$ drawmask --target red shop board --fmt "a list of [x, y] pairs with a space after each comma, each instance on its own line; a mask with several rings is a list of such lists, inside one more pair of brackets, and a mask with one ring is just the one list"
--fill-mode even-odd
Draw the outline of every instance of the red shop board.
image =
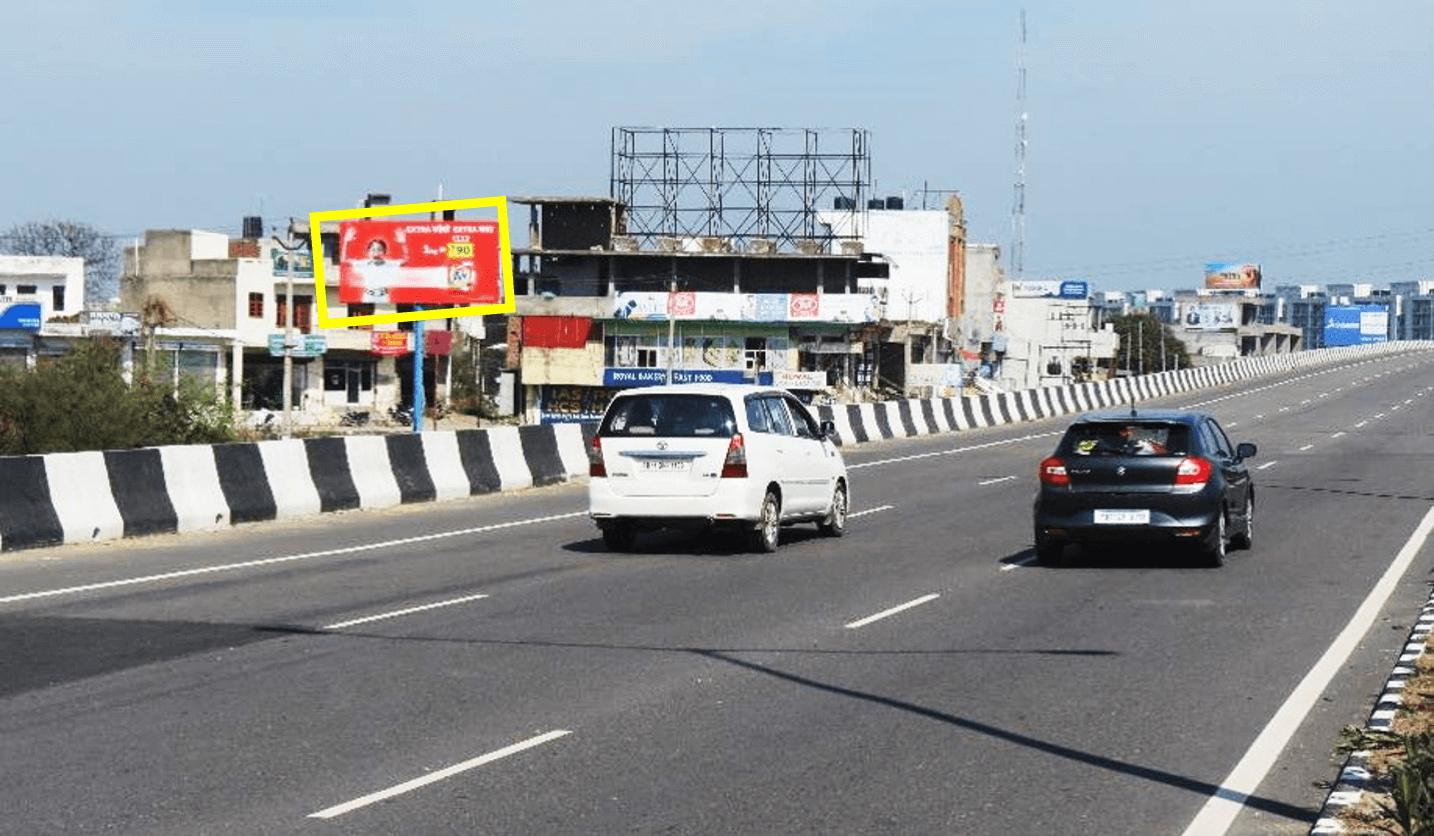
[[340, 301], [347, 304], [384, 303], [394, 304], [473, 305], [501, 304], [503, 290], [498, 222], [494, 221], [367, 221], [340, 222]]

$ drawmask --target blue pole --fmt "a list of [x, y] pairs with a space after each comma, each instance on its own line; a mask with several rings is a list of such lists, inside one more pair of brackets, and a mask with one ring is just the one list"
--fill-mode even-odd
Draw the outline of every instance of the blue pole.
[[[415, 320], [414, 327], [415, 343], [413, 368], [414, 372], [412, 401], [413, 405], [412, 421], [414, 434], [421, 434], [424, 408], [424, 388], [423, 384], [425, 347], [424, 342], [424, 320]], [[415, 311], [423, 311], [422, 305], [415, 305]]]

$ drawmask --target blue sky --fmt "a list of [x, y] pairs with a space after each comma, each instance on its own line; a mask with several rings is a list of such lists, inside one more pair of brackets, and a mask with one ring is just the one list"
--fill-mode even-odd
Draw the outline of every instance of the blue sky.
[[1421, 0], [1203, 0], [1094, 0], [1090, 2], [971, 0], [724, 0], [498, 0], [225, 2], [58, 0], [12, 9], [0, 69], [9, 83], [0, 123], [7, 159], [0, 167], [0, 230], [27, 220], [66, 217], [127, 237], [152, 228], [198, 227], [237, 233], [242, 216], [262, 213], [267, 223], [353, 205], [368, 191], [391, 193], [397, 202], [460, 198], [521, 194], [608, 194], [611, 129], [619, 126], [845, 128], [869, 129], [876, 193], [913, 195], [924, 186], [962, 192], [971, 238], [1011, 249], [1020, 12], [1026, 10], [1027, 123], [1025, 277], [1088, 279], [1101, 289], [1194, 287], [1206, 261], [1249, 259], [1264, 265], [1266, 285], [1434, 278], [1434, 4]]

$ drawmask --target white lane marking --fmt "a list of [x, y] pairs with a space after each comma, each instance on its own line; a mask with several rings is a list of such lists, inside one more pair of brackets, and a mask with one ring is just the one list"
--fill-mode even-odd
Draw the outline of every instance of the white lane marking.
[[1043, 438], [1060, 436], [1065, 430], [1032, 434], [1010, 439], [995, 441], [946, 450], [911, 455], [847, 465], [848, 470], [858, 469], [862, 468], [956, 454], [1012, 444]]
[[845, 625], [846, 629], [855, 629], [861, 627], [939, 598], [939, 594], [932, 593], [908, 602]]
[[1367, 425], [1368, 421], [1362, 421], [1356, 424], [1355, 423], [1355, 428], [1361, 428]]
[[1434, 528], [1434, 508], [1432, 506], [1347, 624], [1286, 700], [1184, 832], [1184, 836], [1219, 836], [1226, 833], [1246, 801], [1264, 779], [1295, 732], [1369, 630], [1400, 579], [1415, 558]]
[[848, 519], [862, 516], [883, 511], [890, 510], [895, 507], [891, 505], [883, 505], [857, 512], [848, 513]]
[[978, 486], [985, 486], [1002, 483], [1003, 482], [1013, 480], [1019, 477], [1012, 475], [1010, 476], [996, 478], [978, 482]]
[[1374, 416], [1376, 420], [1377, 419], [1381, 419], [1384, 417], [1386, 417], [1386, 413], [1378, 413]]
[[275, 565], [318, 558], [350, 554], [397, 546], [481, 533], [578, 517], [587, 515], [587, 511], [581, 511], [520, 520], [348, 547], [183, 570], [111, 581], [87, 584], [0, 597], [0, 604], [153, 583], [181, 578]]
[[1335, 439], [1346, 435], [1346, 431], [1338, 431], [1331, 435], [1331, 439]]
[[543, 744], [570, 734], [570, 730], [555, 730], [495, 751], [394, 786], [309, 815], [309, 818], [330, 819], [383, 800], [397, 796], [475, 768]]
[[1268, 468], [1272, 467], [1278, 463], [1278, 460], [1274, 460], [1258, 466], [1256, 469], [1259, 470], [1264, 470]]
[[1035, 557], [1028, 557], [1020, 560], [1004, 563], [999, 567], [998, 571], [1003, 572], [1011, 571], [1016, 568], [1024, 568], [1035, 564]]
[[359, 618], [324, 626], [322, 630], [336, 630], [360, 624], [408, 615], [415, 613], [459, 604], [487, 598], [488, 594], [476, 594], [461, 598], [421, 605], [395, 611]]
[[1299, 448], [1299, 451], [1303, 452], [1313, 448], [1315, 446], [1312, 444], [1307, 444]]

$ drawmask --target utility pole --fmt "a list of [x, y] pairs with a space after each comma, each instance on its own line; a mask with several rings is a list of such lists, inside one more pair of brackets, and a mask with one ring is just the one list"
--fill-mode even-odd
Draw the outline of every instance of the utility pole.
[[301, 245], [291, 245], [272, 236], [275, 243], [291, 255], [285, 260], [286, 296], [285, 327], [283, 345], [283, 376], [281, 437], [288, 440], [292, 435], [292, 405], [293, 351], [295, 344], [293, 332], [295, 317], [294, 278], [295, 261], [293, 254]]

